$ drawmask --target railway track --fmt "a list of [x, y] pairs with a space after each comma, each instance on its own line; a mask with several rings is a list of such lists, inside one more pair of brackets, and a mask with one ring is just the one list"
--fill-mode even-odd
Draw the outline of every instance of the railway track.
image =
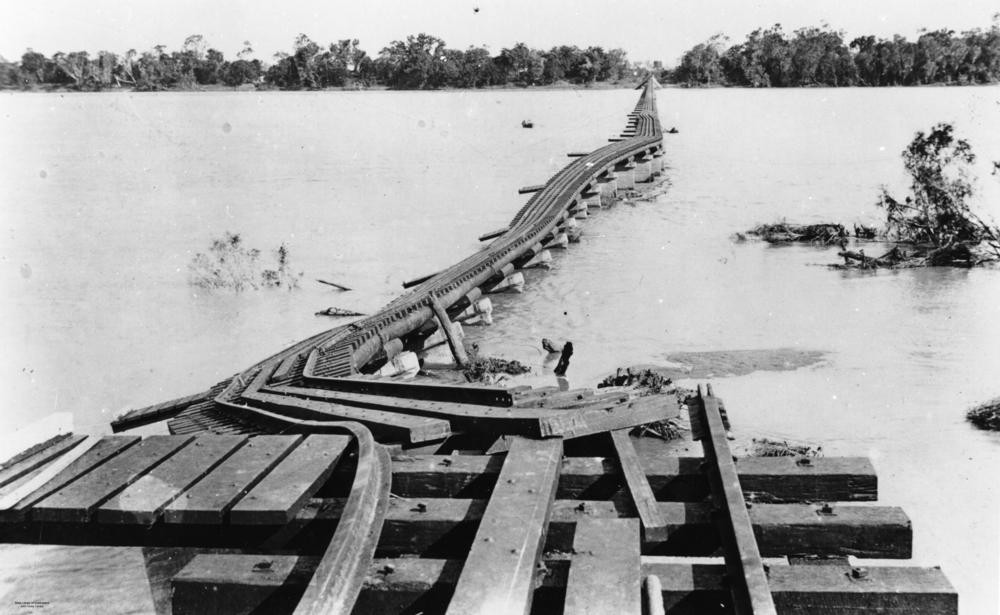
[[[403, 350], [421, 350], [427, 338], [437, 330], [451, 330], [452, 320], [547, 247], [564, 240], [567, 227], [575, 222], [574, 213], [600, 197], [601, 191], [615, 190], [614, 177], [627, 175], [633, 178], [635, 165], [642, 165], [644, 180], [661, 172], [662, 136], [655, 100], [656, 81], [652, 79], [646, 82], [620, 136], [593, 152], [578, 156], [540, 188], [483, 250], [417, 283], [377, 313], [301, 341], [203, 393], [129, 412], [111, 423], [115, 432], [177, 416], [174, 424], [179, 430], [205, 428], [232, 433], [253, 433], [260, 430], [242, 407], [261, 408], [301, 418], [322, 419], [322, 404], [326, 404], [330, 419], [358, 418], [339, 412], [344, 396], [328, 401], [307, 394], [301, 389], [318, 389], [384, 397], [412, 398], [418, 391], [436, 401], [486, 405], [511, 405], [510, 396], [500, 391], [462, 387], [418, 387], [390, 382], [362, 385], [354, 376], [375, 370]], [[288, 397], [288, 403], [281, 408], [274, 396]], [[372, 410], [392, 412], [384, 402]], [[373, 420], [363, 420], [370, 427], [376, 426]]]
[[303, 420], [271, 413], [267, 418], [278, 435], [61, 436], [0, 464], [0, 551], [6, 586], [18, 595], [38, 596], [37, 586], [91, 589], [87, 592], [49, 590], [44, 596], [56, 612], [117, 612], [127, 602], [132, 612], [187, 613], [468, 614], [797, 614], [852, 615], [860, 613], [956, 614], [958, 597], [939, 568], [867, 564], [866, 559], [908, 559], [912, 553], [912, 527], [903, 510], [877, 504], [878, 480], [867, 458], [735, 458], [729, 448], [723, 403], [708, 389], [689, 401], [693, 434], [703, 442], [702, 458], [646, 453], [623, 431], [600, 432], [584, 440], [511, 436], [506, 454], [419, 453], [377, 444], [366, 428], [357, 423]]
[[[857, 614], [862, 612], [957, 614], [957, 596], [939, 568], [868, 566], [865, 559], [907, 559], [912, 553], [912, 527], [903, 510], [875, 504], [879, 485], [869, 460], [856, 458], [735, 458], [729, 448], [726, 409], [709, 387], [687, 402], [693, 438], [702, 442], [702, 457], [672, 457], [635, 446], [629, 430], [679, 416], [678, 400], [671, 394], [640, 395], [634, 388], [576, 389], [440, 385], [364, 377], [405, 350], [421, 351], [436, 330], [451, 340], [452, 321], [547, 248], [562, 243], [579, 213], [638, 176], [645, 180], [659, 172], [662, 138], [652, 80], [646, 83], [622, 133], [594, 152], [572, 154], [573, 161], [533, 193], [507, 227], [487, 234], [487, 247], [447, 269], [407, 284], [409, 290], [375, 314], [304, 340], [197, 394], [129, 412], [111, 423], [116, 433], [166, 419], [171, 436], [60, 437], [0, 464], [0, 549], [9, 561], [47, 561], [48, 549], [58, 545], [61, 561], [51, 569], [30, 569], [13, 577], [53, 574], [69, 585], [104, 587], [111, 605], [119, 588], [149, 589], [150, 611], [184, 613], [561, 613]], [[103, 569], [88, 577], [87, 557], [120, 562], [119, 577]]]

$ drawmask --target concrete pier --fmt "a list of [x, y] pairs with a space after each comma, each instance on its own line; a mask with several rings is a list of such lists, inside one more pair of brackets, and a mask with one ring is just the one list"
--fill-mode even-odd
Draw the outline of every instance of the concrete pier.
[[607, 172], [600, 176], [597, 180], [600, 191], [600, 203], [602, 207], [607, 207], [612, 205], [616, 200], [618, 192], [618, 185], [615, 173]]
[[635, 164], [630, 161], [625, 161], [614, 166], [618, 188], [622, 190], [626, 190], [634, 188], [635, 182]]
[[646, 183], [652, 180], [653, 175], [652, 168], [652, 156], [647, 154], [637, 157], [635, 164], [634, 177], [635, 183]]

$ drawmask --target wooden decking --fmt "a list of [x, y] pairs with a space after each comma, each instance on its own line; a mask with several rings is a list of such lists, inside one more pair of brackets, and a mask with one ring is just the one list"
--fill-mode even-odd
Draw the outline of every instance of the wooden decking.
[[[877, 479], [869, 461], [859, 458], [732, 458], [714, 397], [706, 393], [689, 407], [702, 417], [704, 458], [642, 454], [625, 434], [597, 434], [573, 444], [562, 438], [509, 437], [505, 454], [418, 454], [395, 447], [394, 458], [359, 425], [289, 421], [286, 431], [334, 431], [246, 437], [221, 435], [80, 438], [0, 490], [0, 551], [40, 563], [45, 574], [69, 574], [78, 580], [88, 559], [111, 557], [148, 568], [148, 586], [127, 567], [105, 570], [88, 582], [109, 587], [107, 597], [118, 596], [121, 582], [131, 584], [158, 612], [189, 613], [642, 613], [642, 580], [655, 574], [665, 613], [810, 613], [821, 604], [823, 613], [880, 612], [957, 613], [957, 598], [940, 569], [868, 565], [860, 558], [905, 559], [912, 553], [912, 527], [903, 510], [877, 504]], [[17, 587], [28, 584], [17, 572], [6, 571]], [[32, 463], [30, 454], [5, 468]]]

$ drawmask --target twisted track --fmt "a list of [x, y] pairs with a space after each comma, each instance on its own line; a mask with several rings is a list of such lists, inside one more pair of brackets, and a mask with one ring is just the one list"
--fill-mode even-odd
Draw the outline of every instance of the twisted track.
[[[325, 387], [336, 388], [342, 379], [359, 373], [363, 367], [379, 357], [388, 341], [414, 335], [435, 318], [431, 304], [435, 300], [451, 313], [458, 313], [478, 299], [481, 294], [537, 254], [560, 235], [562, 224], [600, 179], [614, 178], [616, 166], [620, 169], [635, 159], [662, 155], [662, 134], [655, 101], [656, 80], [649, 80], [642, 87], [642, 92], [621, 137], [584, 156], [578, 157], [555, 175], [517, 212], [506, 231], [479, 252], [426, 279], [373, 315], [313, 336], [279, 352], [199, 396], [184, 399], [184, 404], [159, 404], [161, 415], [164, 407], [180, 410], [198, 404], [206, 410], [223, 409], [229, 417], [220, 419], [225, 423], [234, 417], [233, 404], [259, 407], [261, 389], [270, 386], [299, 384], [305, 379], [322, 379]], [[111, 424], [118, 431], [153, 421], [149, 408], [128, 413]]]

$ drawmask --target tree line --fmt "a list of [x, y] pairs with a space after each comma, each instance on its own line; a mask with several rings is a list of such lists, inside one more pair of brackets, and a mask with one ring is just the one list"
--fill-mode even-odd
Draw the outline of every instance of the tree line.
[[209, 46], [202, 35], [190, 35], [179, 50], [169, 52], [163, 44], [141, 53], [133, 49], [122, 55], [102, 50], [94, 56], [85, 51], [53, 54], [50, 58], [29, 48], [17, 63], [0, 59], [0, 87], [29, 89], [60, 87], [86, 91], [125, 87], [143, 91], [196, 88], [202, 86], [251, 86], [287, 89], [310, 89], [381, 86], [398, 89], [468, 88], [510, 85], [528, 86], [558, 83], [588, 84], [636, 79], [661, 66], [632, 64], [623, 50], [598, 47], [557, 46], [547, 51], [534, 49], [520, 42], [493, 55], [484, 47], [470, 47], [464, 50], [448, 48], [441, 38], [422, 33], [390, 44], [373, 57], [360, 47], [358, 39], [345, 39], [323, 46], [302, 33], [295, 39], [292, 52], [278, 52], [268, 65], [255, 58], [251, 44], [246, 42], [234, 61], [227, 61], [222, 52]]
[[1000, 80], [1000, 14], [988, 30], [976, 29], [961, 33], [945, 29], [922, 31], [915, 42], [898, 35], [889, 39], [863, 35], [847, 43], [843, 33], [826, 27], [801, 28], [786, 36], [779, 23], [768, 29], [758, 29], [749, 34], [743, 42], [730, 46], [724, 36], [715, 36], [685, 52], [677, 68], [664, 74], [665, 80], [689, 86], [798, 87], [817, 86], [902, 86], [932, 84], [951, 84], [958, 85], [990, 83]]

